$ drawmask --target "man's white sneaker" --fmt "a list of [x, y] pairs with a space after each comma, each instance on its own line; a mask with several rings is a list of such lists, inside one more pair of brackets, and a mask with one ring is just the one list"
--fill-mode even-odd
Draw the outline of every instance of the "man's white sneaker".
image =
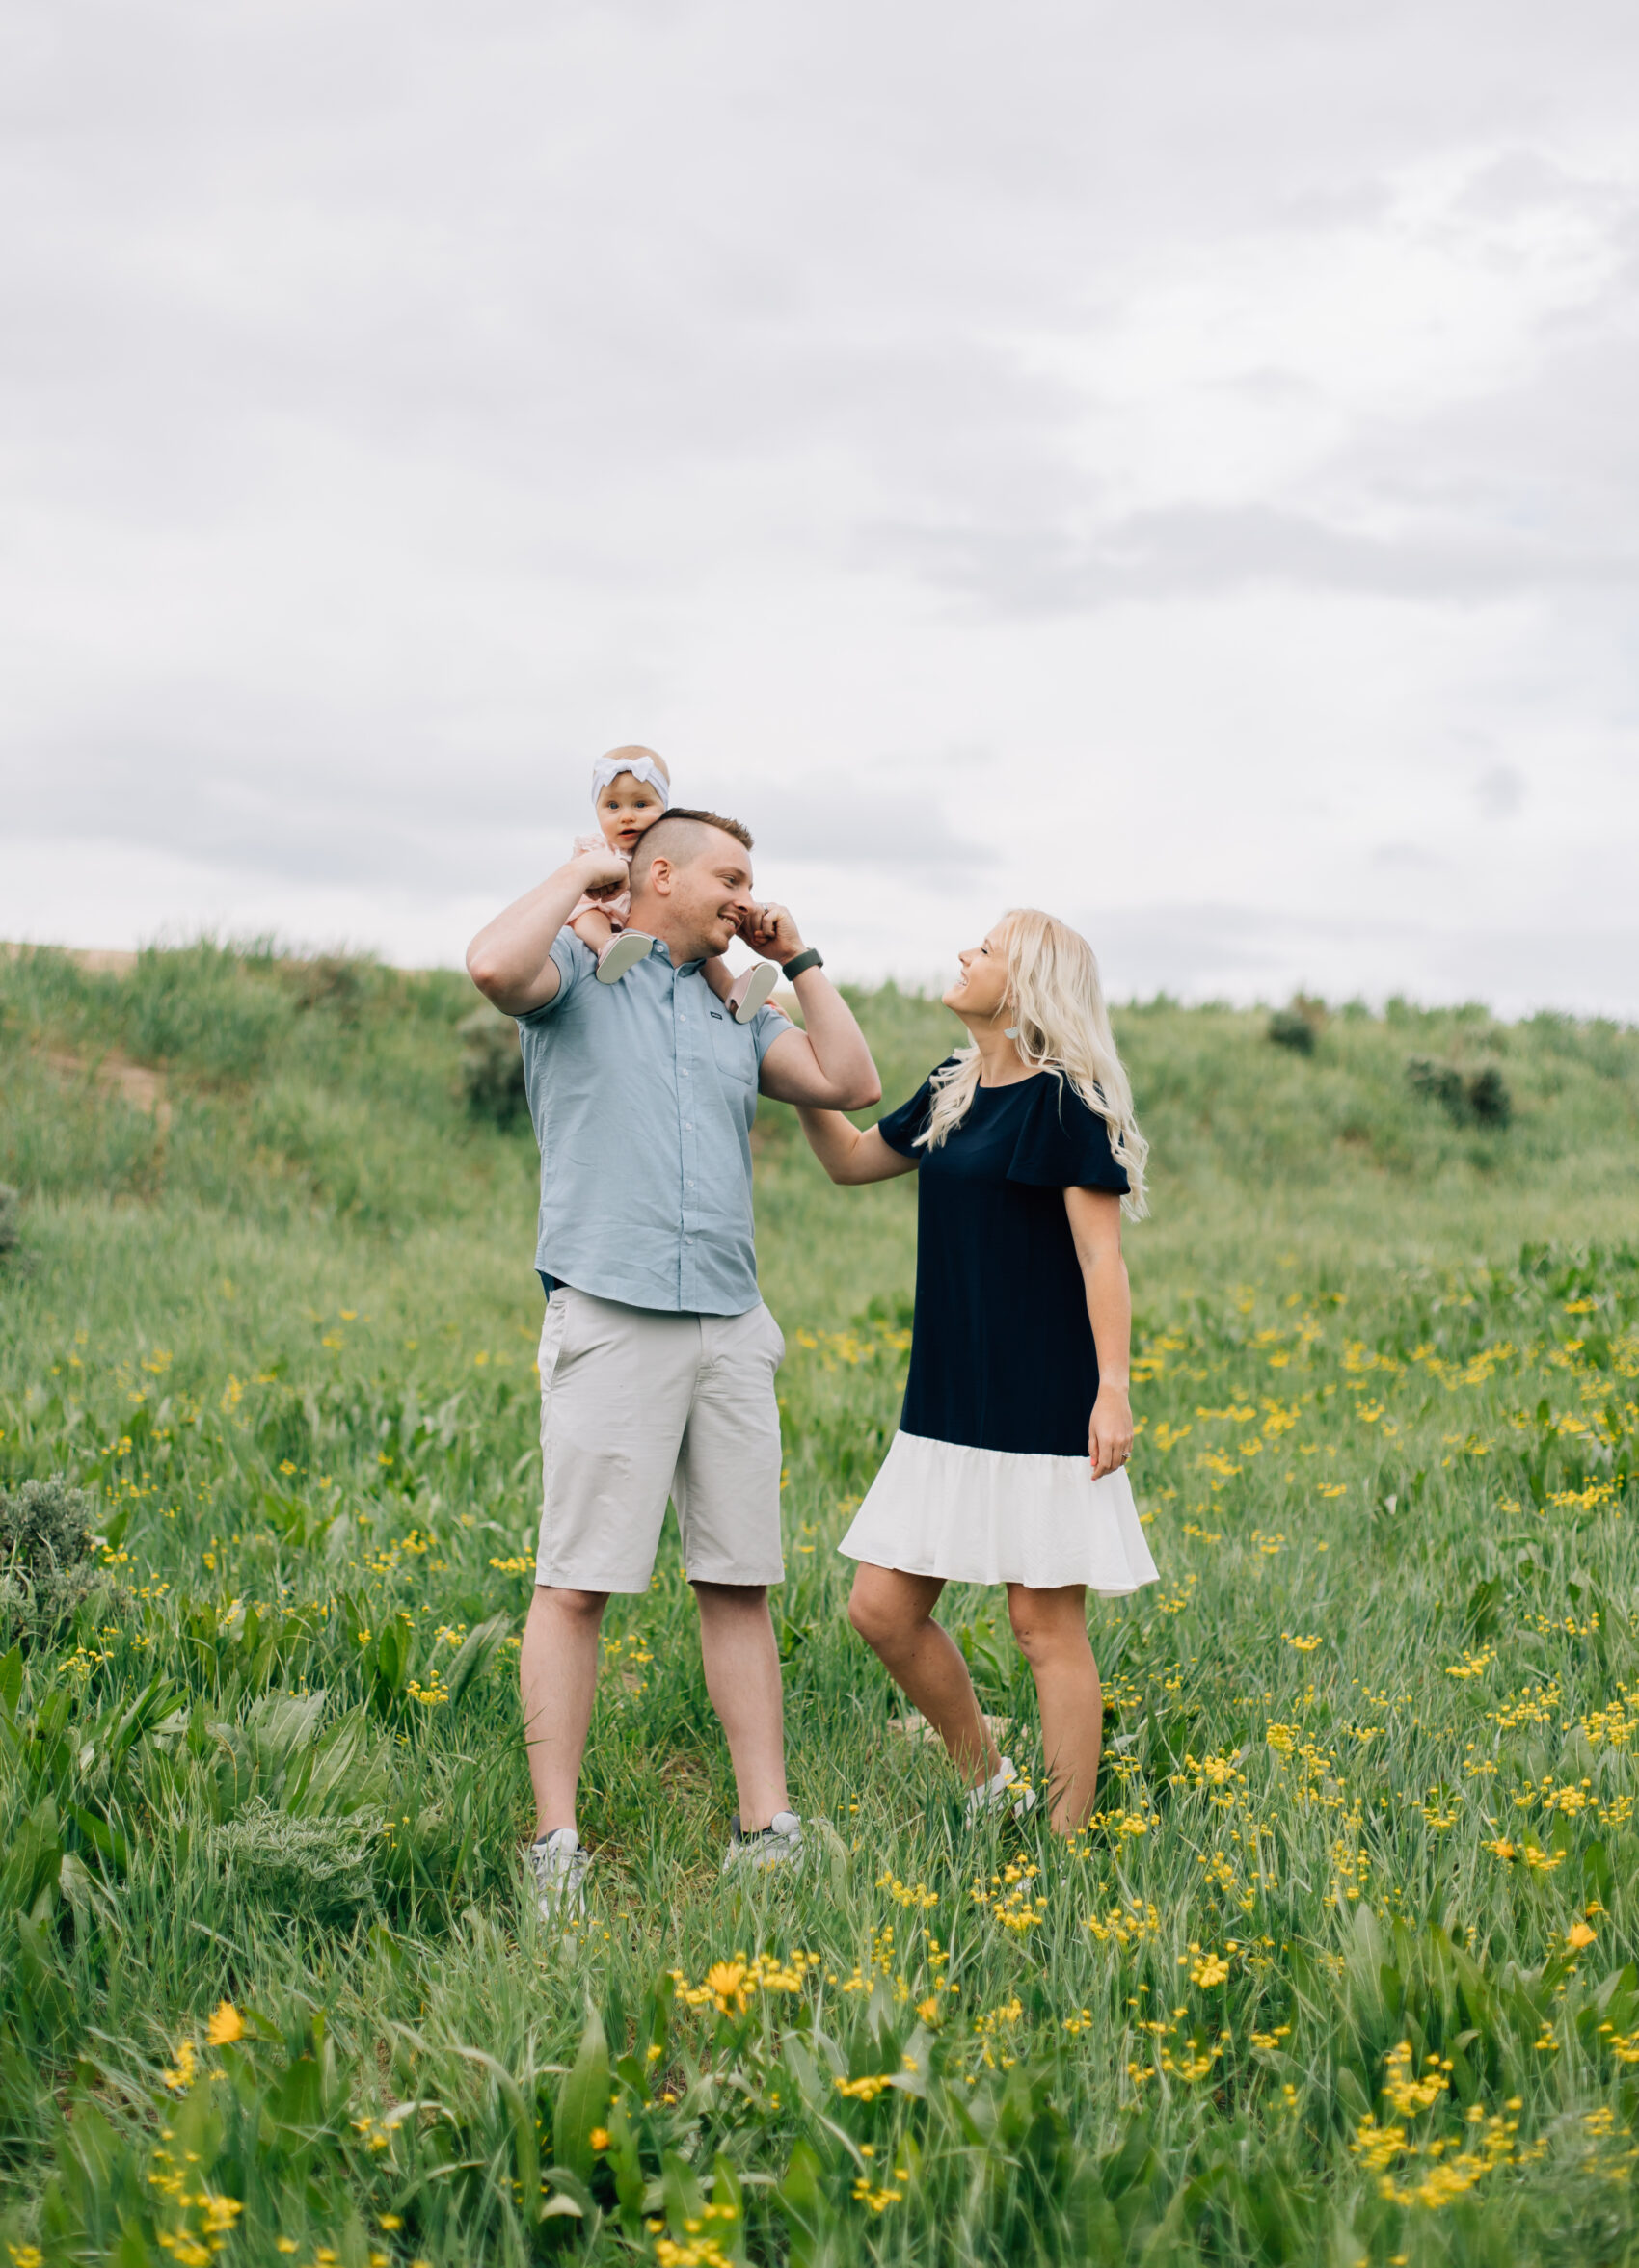
[[1011, 1759], [1003, 1757], [996, 1774], [983, 1785], [970, 1788], [966, 1801], [967, 1817], [971, 1821], [996, 1813], [1010, 1812], [1015, 1819], [1023, 1820], [1034, 1807], [1037, 1801], [1035, 1790], [1020, 1780]]
[[743, 1833], [738, 1813], [732, 1820], [730, 1844], [723, 1861], [722, 1872], [725, 1876], [740, 1866], [762, 1871], [799, 1860], [803, 1851], [802, 1824], [799, 1815], [787, 1811], [776, 1814], [766, 1828]]
[[751, 1022], [776, 990], [780, 973], [772, 962], [761, 961], [735, 980], [728, 996], [728, 1001], [737, 1022], [743, 1024]]
[[565, 1827], [532, 1842], [528, 1851], [528, 1861], [537, 1886], [539, 1911], [546, 1922], [580, 1920], [585, 1914], [585, 1880], [593, 1855], [579, 1847], [577, 1829]]

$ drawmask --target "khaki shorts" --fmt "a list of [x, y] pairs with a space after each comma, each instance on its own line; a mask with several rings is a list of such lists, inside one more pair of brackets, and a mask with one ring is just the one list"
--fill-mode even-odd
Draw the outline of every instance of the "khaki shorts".
[[536, 1572], [538, 1586], [638, 1594], [649, 1587], [669, 1495], [676, 1505], [688, 1580], [756, 1588], [783, 1582], [780, 1513], [781, 1438], [773, 1377], [784, 1353], [783, 1337], [765, 1304], [734, 1317], [666, 1313], [622, 1305], [560, 1284], [551, 1294], [541, 1335], [543, 1508]]

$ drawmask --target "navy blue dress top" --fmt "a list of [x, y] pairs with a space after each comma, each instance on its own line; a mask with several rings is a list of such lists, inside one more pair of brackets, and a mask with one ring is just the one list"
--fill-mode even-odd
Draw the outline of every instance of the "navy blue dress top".
[[889, 1147], [919, 1161], [918, 1257], [911, 1358], [900, 1426], [904, 1432], [990, 1451], [1085, 1457], [1099, 1370], [1084, 1287], [1062, 1193], [1070, 1186], [1126, 1194], [1128, 1178], [1113, 1154], [1105, 1120], [1082, 1102], [1066, 1080], [1045, 1071], [1007, 1086], [977, 1088], [967, 1116], [937, 1149], [915, 1148], [932, 1107], [930, 1080], [906, 1104], [876, 1123]]

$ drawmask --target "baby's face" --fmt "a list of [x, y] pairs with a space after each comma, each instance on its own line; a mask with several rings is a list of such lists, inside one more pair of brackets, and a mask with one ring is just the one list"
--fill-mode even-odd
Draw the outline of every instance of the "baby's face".
[[618, 773], [599, 793], [596, 810], [601, 829], [610, 845], [624, 854], [631, 854], [641, 835], [662, 815], [665, 808], [657, 789], [629, 772]]

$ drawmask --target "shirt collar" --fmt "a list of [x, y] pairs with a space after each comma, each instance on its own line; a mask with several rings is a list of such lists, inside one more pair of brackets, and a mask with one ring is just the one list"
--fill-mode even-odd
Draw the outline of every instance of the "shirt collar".
[[704, 958], [686, 961], [681, 964], [672, 964], [670, 947], [663, 940], [656, 939], [651, 947], [651, 958], [658, 954], [663, 957], [669, 965], [674, 966], [675, 972], [679, 976], [699, 973], [705, 966]]

